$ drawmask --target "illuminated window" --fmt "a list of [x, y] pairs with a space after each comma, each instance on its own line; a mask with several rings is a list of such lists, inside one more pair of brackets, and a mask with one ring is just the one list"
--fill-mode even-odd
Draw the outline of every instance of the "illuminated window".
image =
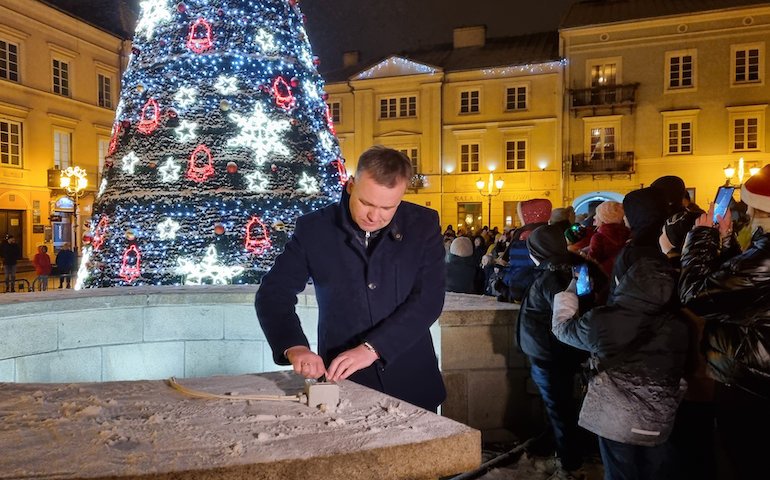
[[327, 104], [328, 106], [332, 122], [336, 124], [341, 122], [341, 102], [335, 101]]
[[112, 95], [112, 81], [111, 77], [102, 74], [98, 74], [98, 104], [100, 107], [112, 109], [113, 108]]
[[54, 168], [61, 169], [65, 169], [71, 166], [71, 142], [72, 138], [70, 132], [58, 130], [54, 130]]
[[418, 147], [408, 147], [406, 148], [396, 148], [403, 153], [410, 159], [414, 173], [419, 173], [419, 162]]

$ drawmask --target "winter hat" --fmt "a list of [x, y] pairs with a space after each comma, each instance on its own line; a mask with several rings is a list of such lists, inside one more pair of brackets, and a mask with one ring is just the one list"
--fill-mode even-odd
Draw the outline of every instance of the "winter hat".
[[665, 232], [669, 242], [675, 250], [680, 251], [683, 246], [687, 233], [691, 230], [696, 220], [700, 217], [700, 213], [687, 211], [682, 211], [667, 219], [664, 226]]
[[532, 256], [538, 260], [538, 262], [549, 261], [554, 264], [561, 263], [569, 256], [564, 232], [558, 227], [553, 225], [545, 225], [537, 228], [527, 237], [526, 244], [528, 249]]
[[658, 247], [658, 240], [664, 224], [669, 215], [667, 213], [667, 201], [660, 193], [659, 189], [652, 187], [648, 187], [627, 193], [623, 201], [623, 208], [631, 230], [632, 241], [636, 246], [651, 245]]
[[763, 167], [757, 174], [750, 177], [743, 185], [741, 189], [741, 200], [748, 205], [758, 210], [765, 212], [770, 212], [770, 164]]
[[555, 224], [561, 222], [568, 222], [569, 225], [575, 221], [575, 213], [572, 205], [564, 208], [557, 208], [552, 210], [551, 215], [549, 221], [550, 224]]
[[461, 257], [468, 257], [472, 256], [474, 249], [471, 240], [467, 237], [461, 237], [454, 238], [450, 246], [450, 254], [452, 254]]
[[517, 203], [517, 212], [522, 225], [527, 225], [533, 223], [547, 223], [550, 217], [552, 205], [549, 199], [533, 199]]
[[623, 223], [623, 219], [624, 213], [623, 206], [621, 203], [614, 201], [604, 201], [596, 207], [595, 214], [595, 219], [601, 224]]
[[669, 216], [683, 209], [682, 201], [685, 197], [687, 193], [684, 182], [680, 177], [670, 175], [661, 177], [652, 182], [651, 187], [659, 189], [663, 191], [668, 207]]

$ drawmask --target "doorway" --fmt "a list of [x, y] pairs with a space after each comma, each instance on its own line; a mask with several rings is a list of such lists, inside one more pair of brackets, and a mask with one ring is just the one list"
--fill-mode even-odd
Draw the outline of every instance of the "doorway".
[[13, 235], [16, 239], [17, 244], [24, 245], [23, 230], [24, 232], [23, 226], [24, 210], [0, 210], [0, 240], [4, 240], [7, 234]]

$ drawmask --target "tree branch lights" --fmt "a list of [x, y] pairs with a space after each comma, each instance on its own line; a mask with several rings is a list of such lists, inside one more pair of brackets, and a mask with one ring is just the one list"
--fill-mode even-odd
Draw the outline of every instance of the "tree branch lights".
[[323, 81], [318, 74], [299, 8], [285, 0], [141, 0], [142, 8], [129, 62], [125, 70], [103, 176], [105, 183], [93, 205], [90, 261], [83, 282], [83, 288], [196, 283], [258, 283], [290, 238], [298, 216], [338, 201], [347, 175], [324, 98]]

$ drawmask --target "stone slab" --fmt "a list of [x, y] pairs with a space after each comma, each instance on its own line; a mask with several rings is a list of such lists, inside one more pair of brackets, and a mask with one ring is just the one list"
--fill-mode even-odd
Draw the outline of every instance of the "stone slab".
[[252, 373], [264, 371], [262, 359], [263, 342], [259, 341], [187, 341], [185, 345], [185, 377], [197, 377], [217, 375], [226, 375]]
[[255, 309], [253, 305], [232, 305], [225, 310], [224, 327], [224, 338], [238, 340], [266, 340], [255, 313]]
[[96, 382], [101, 381], [102, 358], [100, 347], [66, 350], [50, 353], [16, 358], [16, 382], [59, 382], [63, 381], [76, 382]]
[[89, 311], [86, 315], [81, 312], [64, 312], [59, 314], [59, 349], [69, 349], [103, 345], [138, 343], [142, 343], [142, 324], [141, 311], [137, 309], [116, 309], [114, 310], [101, 310]]
[[144, 341], [150, 341], [220, 339], [224, 338], [224, 311], [222, 306], [196, 305], [187, 306], [159, 306], [149, 307], [143, 310], [144, 324]]
[[10, 315], [6, 316], [0, 315], [0, 360], [57, 350], [58, 336], [56, 317], [52, 315], [44, 315], [40, 317], [28, 317], [24, 316], [13, 318]]
[[130, 345], [124, 345], [103, 347], [103, 364], [102, 377], [103, 381], [122, 380], [159, 379], [175, 376], [184, 377], [184, 342], [159, 342]]
[[15, 371], [15, 362], [12, 358], [7, 360], [0, 360], [0, 382], [14, 382], [15, 380], [14, 369]]
[[504, 369], [507, 365], [511, 347], [509, 331], [511, 327], [503, 325], [488, 325], [481, 326], [445, 327], [442, 333], [441, 340], [441, 350], [444, 356], [442, 368], [446, 370], [463, 369], [480, 369], [499, 368]]
[[[170, 388], [164, 380], [91, 384], [4, 384], [0, 390], [0, 406], [4, 428], [0, 430], [0, 451], [14, 453], [3, 457], [0, 479], [35, 478], [56, 478], [62, 480], [94, 478], [127, 479], [231, 480], [318, 479], [434, 479], [478, 468], [481, 460], [480, 432], [351, 382], [340, 382], [340, 405], [324, 410], [311, 408], [297, 402], [283, 401], [193, 398]], [[184, 387], [217, 394], [292, 396], [302, 389], [302, 378], [290, 373], [280, 372], [265, 374], [183, 380]]]

